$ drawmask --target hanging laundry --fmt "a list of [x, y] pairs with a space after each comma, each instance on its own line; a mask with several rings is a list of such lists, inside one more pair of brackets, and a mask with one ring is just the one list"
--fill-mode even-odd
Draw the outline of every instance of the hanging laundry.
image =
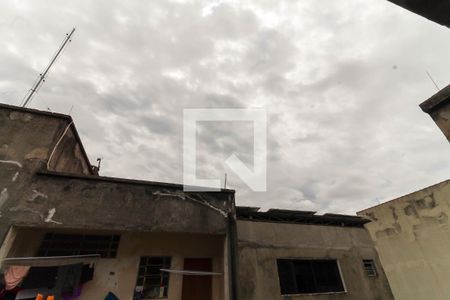
[[5, 289], [7, 290], [11, 290], [15, 288], [24, 278], [27, 275], [30, 268], [29, 266], [10, 266], [6, 271], [4, 274], [5, 284]]
[[85, 283], [93, 279], [94, 271], [94, 267], [89, 265], [90, 264], [86, 264], [84, 265], [83, 265], [81, 274], [80, 283], [81, 284]]

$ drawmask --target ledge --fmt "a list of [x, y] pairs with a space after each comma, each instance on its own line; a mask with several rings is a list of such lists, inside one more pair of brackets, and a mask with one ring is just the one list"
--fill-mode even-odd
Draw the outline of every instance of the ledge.
[[420, 104], [420, 108], [425, 112], [429, 114], [433, 112], [434, 110], [443, 105], [450, 103], [450, 85], [448, 85], [437, 93], [435, 94], [427, 100]]
[[[89, 180], [116, 183], [139, 185], [155, 186], [173, 188], [182, 190], [184, 186], [183, 184], [151, 181], [122, 178], [102, 176], [77, 174], [58, 172], [46, 170], [41, 170], [36, 173], [37, 175], [46, 176], [61, 177], [59, 178], [74, 179]], [[198, 188], [198, 192], [208, 192], [215, 193], [215, 191], [209, 191], [207, 187], [194, 187]], [[221, 189], [219, 192], [234, 194], [236, 190], [228, 189]], [[188, 193], [192, 193], [189, 190]], [[204, 191], [201, 190], [204, 189]]]

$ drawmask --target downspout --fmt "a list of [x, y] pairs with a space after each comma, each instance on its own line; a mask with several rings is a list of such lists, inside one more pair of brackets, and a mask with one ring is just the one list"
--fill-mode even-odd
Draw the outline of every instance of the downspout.
[[[230, 290], [229, 297], [230, 300], [237, 300], [237, 263], [238, 265], [237, 256], [237, 230], [235, 214], [230, 212], [228, 214], [228, 260], [229, 270], [228, 274]], [[233, 212], [234, 210], [234, 204], [233, 206]]]

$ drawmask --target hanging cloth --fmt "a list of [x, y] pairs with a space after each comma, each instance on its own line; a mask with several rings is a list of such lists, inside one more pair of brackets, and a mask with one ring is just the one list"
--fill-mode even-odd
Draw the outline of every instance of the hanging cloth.
[[23, 279], [28, 273], [30, 266], [16, 266], [12, 265], [14, 266], [10, 266], [4, 274], [5, 282], [5, 289], [7, 290], [11, 290], [15, 288]]

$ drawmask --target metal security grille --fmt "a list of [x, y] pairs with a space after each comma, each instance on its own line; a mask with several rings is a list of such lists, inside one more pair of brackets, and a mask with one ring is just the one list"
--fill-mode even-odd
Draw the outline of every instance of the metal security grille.
[[91, 235], [67, 234], [47, 233], [45, 236], [37, 254], [39, 256], [62, 256], [75, 255], [98, 254], [103, 258], [114, 258], [116, 255], [120, 239], [120, 235]]
[[141, 257], [139, 267], [138, 276], [135, 290], [134, 299], [146, 299], [163, 298], [167, 297], [169, 280], [169, 273], [160, 271], [163, 269], [169, 269], [171, 264], [171, 257]]
[[282, 295], [299, 294], [306, 294], [340, 292], [345, 292], [338, 265], [336, 260], [311, 260], [289, 259], [278, 259], [277, 261], [281, 293]]
[[363, 265], [367, 276], [372, 277], [377, 276], [377, 272], [375, 264], [376, 263], [372, 260], [363, 260]]

